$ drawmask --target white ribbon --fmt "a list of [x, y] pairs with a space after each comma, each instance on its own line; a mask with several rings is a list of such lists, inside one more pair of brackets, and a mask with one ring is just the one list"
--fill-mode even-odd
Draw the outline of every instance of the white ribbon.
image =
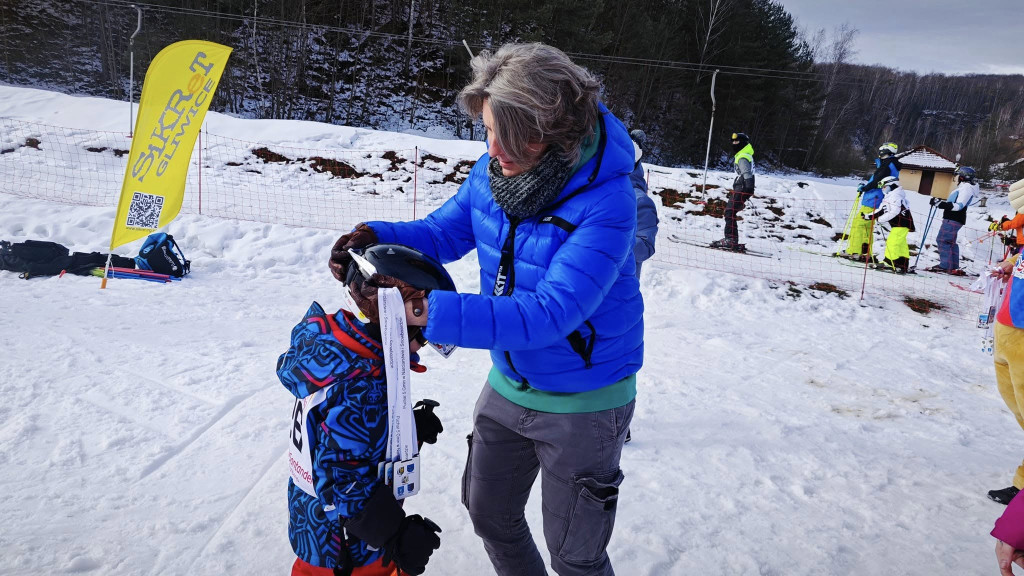
[[398, 288], [383, 288], [378, 290], [378, 306], [387, 383], [388, 405], [388, 446], [384, 472], [384, 481], [392, 484], [396, 498], [403, 498], [417, 493], [419, 489], [418, 441], [416, 435], [410, 387], [410, 354], [404, 303]]

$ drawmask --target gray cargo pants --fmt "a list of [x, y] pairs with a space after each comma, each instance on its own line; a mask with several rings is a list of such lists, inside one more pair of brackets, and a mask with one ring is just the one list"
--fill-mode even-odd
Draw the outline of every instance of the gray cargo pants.
[[537, 576], [546, 574], [545, 565], [534, 542], [524, 514], [525, 506], [537, 474], [541, 471], [543, 529], [553, 568], [561, 576], [593, 575], [610, 576], [614, 574], [606, 549], [613, 530], [620, 484], [624, 478], [619, 468], [621, 452], [634, 409], [635, 401], [621, 407], [597, 412], [573, 414], [546, 413], [527, 409], [508, 401], [486, 383], [475, 407], [473, 432], [462, 485], [462, 502], [468, 509], [476, 533], [482, 540], [498, 576]]

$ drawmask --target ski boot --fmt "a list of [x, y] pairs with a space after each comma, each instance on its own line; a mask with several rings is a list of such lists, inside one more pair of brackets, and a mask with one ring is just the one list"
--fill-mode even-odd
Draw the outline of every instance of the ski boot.
[[988, 492], [988, 498], [1003, 505], [1008, 505], [1013, 498], [1018, 494], [1019, 490], [1014, 485], [1006, 488], [997, 490], [992, 490]]

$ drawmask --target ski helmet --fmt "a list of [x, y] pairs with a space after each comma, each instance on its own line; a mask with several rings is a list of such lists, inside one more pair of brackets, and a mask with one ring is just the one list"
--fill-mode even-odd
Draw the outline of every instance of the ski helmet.
[[887, 142], [879, 146], [878, 151], [878, 157], [884, 157], [898, 153], [898, 147], [896, 143], [891, 142]]
[[749, 137], [744, 133], [740, 132], [736, 132], [731, 134], [732, 147], [734, 152], [738, 152], [749, 144]]
[[899, 185], [898, 178], [894, 176], [888, 176], [883, 178], [879, 181], [878, 186], [881, 189], [890, 188], [894, 188]]
[[644, 149], [646, 140], [646, 135], [644, 131], [639, 129], [635, 129], [630, 132], [630, 137], [636, 144]]
[[[358, 310], [348, 292], [354, 283], [357, 290], [374, 273], [396, 278], [429, 294], [433, 290], [457, 291], [453, 280], [441, 264], [432, 258], [412, 248], [403, 245], [380, 243], [360, 249], [353, 249], [353, 261], [348, 265], [345, 276], [346, 294], [350, 299], [349, 305]], [[418, 341], [422, 344], [427, 342], [422, 336], [422, 328], [418, 326], [408, 326], [409, 339]], [[455, 347], [430, 343], [447, 357]], [[373, 336], [379, 339], [379, 325], [368, 324]]]
[[976, 172], [973, 168], [965, 166], [961, 166], [956, 169], [955, 173], [961, 181], [965, 181], [972, 184], [976, 183], [977, 176]]

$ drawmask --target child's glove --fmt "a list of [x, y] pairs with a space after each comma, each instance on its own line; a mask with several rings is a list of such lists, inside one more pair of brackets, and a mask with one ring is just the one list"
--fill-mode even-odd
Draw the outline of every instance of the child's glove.
[[873, 213], [862, 213], [861, 215], [862, 219], [863, 219], [867, 221], [874, 220], [875, 218], [875, 213], [871, 212]]
[[386, 566], [393, 562], [401, 573], [417, 576], [423, 573], [433, 551], [440, 548], [440, 539], [438, 534], [443, 530], [432, 521], [417, 514], [404, 518], [397, 532], [385, 545], [382, 563]]
[[864, 186], [866, 185], [862, 183], [857, 186], [857, 191], [858, 193], [862, 193], [864, 190]]
[[435, 444], [438, 436], [443, 430], [443, 426], [437, 415], [433, 412], [433, 408], [439, 406], [438, 402], [429, 399], [425, 399], [415, 403], [413, 411], [417, 436], [419, 442], [429, 444]]
[[399, 570], [413, 576], [421, 575], [432, 552], [440, 547], [440, 540], [437, 534], [441, 532], [440, 528], [430, 520], [417, 515], [407, 517], [402, 507], [395, 498], [390, 487], [383, 484], [377, 487], [366, 502], [362, 511], [355, 516], [346, 520], [344, 526], [347, 533], [365, 542], [375, 549], [383, 549], [383, 564], [387, 565], [394, 562]]
[[350, 292], [355, 303], [367, 318], [374, 323], [379, 323], [379, 312], [378, 289], [392, 287], [398, 288], [402, 296], [403, 302], [412, 302], [414, 315], [419, 316], [425, 308], [426, 291], [416, 288], [403, 281], [393, 277], [379, 274], [374, 274], [364, 282], [362, 286], [354, 290], [350, 285]]
[[360, 223], [353, 231], [338, 238], [331, 251], [329, 266], [333, 276], [339, 281], [344, 282], [347, 268], [353, 259], [347, 250], [354, 248], [362, 248], [377, 243], [378, 239], [374, 231], [364, 223]]
[[932, 197], [929, 201], [930, 205], [934, 207], [934, 206], [938, 206], [938, 204], [943, 201], [941, 199], [936, 197]]

